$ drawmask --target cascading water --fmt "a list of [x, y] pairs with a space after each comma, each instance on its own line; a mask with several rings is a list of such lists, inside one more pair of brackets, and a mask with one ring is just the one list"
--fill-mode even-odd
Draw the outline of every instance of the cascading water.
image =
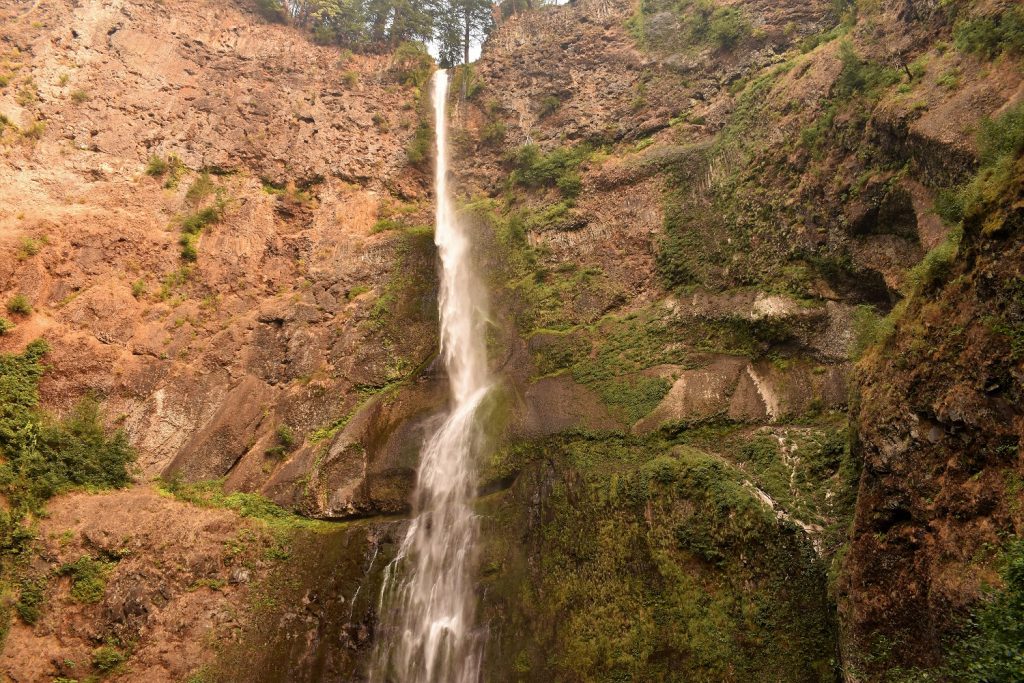
[[476, 683], [479, 677], [482, 639], [474, 630], [474, 606], [471, 571], [479, 526], [470, 505], [474, 492], [473, 459], [480, 440], [478, 412], [490, 386], [484, 337], [484, 291], [473, 274], [469, 237], [455, 218], [447, 190], [447, 73], [441, 69], [433, 76], [432, 89], [437, 147], [435, 168], [436, 212], [435, 240], [441, 261], [439, 300], [441, 355], [448, 374], [452, 402], [448, 415], [423, 446], [413, 516], [397, 558], [388, 568], [381, 594], [381, 629], [371, 675], [371, 683]]

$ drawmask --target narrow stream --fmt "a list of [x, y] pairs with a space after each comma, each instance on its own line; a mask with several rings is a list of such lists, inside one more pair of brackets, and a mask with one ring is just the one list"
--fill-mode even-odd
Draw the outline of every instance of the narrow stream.
[[439, 69], [431, 80], [436, 136], [435, 186], [436, 206], [435, 240], [441, 262], [439, 301], [441, 354], [450, 382], [451, 406], [444, 420], [428, 438], [422, 448], [412, 520], [395, 561], [388, 568], [381, 594], [380, 628], [370, 679], [372, 683], [476, 683], [479, 677], [482, 637], [474, 629], [474, 598], [471, 572], [479, 529], [471, 505], [475, 484], [473, 458], [480, 441], [478, 411], [491, 385], [487, 364], [484, 330], [485, 293], [472, 268], [470, 237], [457, 220], [448, 193], [447, 97], [448, 73]]

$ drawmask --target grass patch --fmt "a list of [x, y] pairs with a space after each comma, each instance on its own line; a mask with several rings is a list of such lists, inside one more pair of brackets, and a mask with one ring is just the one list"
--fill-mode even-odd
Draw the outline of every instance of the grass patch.
[[237, 492], [225, 493], [223, 480], [216, 480], [188, 483], [172, 478], [160, 482], [159, 487], [161, 491], [178, 499], [201, 507], [230, 509], [243, 517], [259, 521], [272, 528], [285, 530], [298, 529], [324, 530], [332, 527], [329, 523], [302, 517], [285, 509], [258, 494]]
[[82, 556], [73, 562], [64, 564], [56, 570], [59, 576], [70, 576], [72, 583], [70, 595], [77, 602], [85, 604], [95, 604], [101, 601], [105, 595], [107, 580], [116, 563], [107, 560], [94, 558], [90, 556]]

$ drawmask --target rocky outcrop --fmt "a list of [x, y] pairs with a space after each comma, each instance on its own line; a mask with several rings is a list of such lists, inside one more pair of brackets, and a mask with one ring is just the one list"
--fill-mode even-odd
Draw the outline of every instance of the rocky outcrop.
[[[0, 203], [0, 297], [26, 296], [34, 310], [0, 341], [0, 349], [13, 352], [40, 335], [50, 341], [52, 370], [41, 388], [46, 405], [64, 410], [88, 392], [100, 395], [137, 447], [143, 477], [227, 478], [230, 488], [262, 490], [315, 516], [341, 514], [296, 483], [315, 465], [320, 447], [308, 438], [350, 415], [364, 395], [409, 378], [435, 351], [434, 313], [430, 304], [433, 258], [428, 242], [403, 230], [373, 233], [374, 222], [401, 206], [404, 224], [412, 226], [429, 216], [426, 179], [407, 165], [405, 148], [417, 121], [414, 92], [397, 85], [386, 57], [352, 57], [342, 63], [337, 49], [317, 47], [295, 29], [263, 23], [244, 3], [134, 2], [12, 3], [0, 11], [5, 87], [0, 90], [0, 111], [11, 124], [0, 133]], [[219, 213], [193, 240], [194, 257], [182, 257], [182, 225], [213, 208]], [[391, 493], [381, 494], [380, 509], [403, 510], [412, 470], [405, 465]], [[414, 291], [420, 299], [393, 311], [382, 302]], [[402, 316], [402, 335], [389, 332], [392, 316]], [[301, 462], [302, 473], [290, 478], [279, 472]]]

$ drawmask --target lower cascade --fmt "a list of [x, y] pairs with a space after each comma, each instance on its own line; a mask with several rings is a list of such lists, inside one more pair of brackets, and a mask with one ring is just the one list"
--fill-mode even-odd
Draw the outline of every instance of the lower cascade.
[[479, 677], [483, 637], [474, 628], [474, 603], [471, 571], [479, 528], [471, 506], [474, 489], [474, 456], [481, 440], [477, 414], [490, 386], [484, 337], [484, 290], [478, 284], [472, 267], [470, 239], [454, 214], [447, 188], [448, 155], [446, 106], [448, 87], [448, 72], [439, 69], [433, 77], [432, 88], [437, 148], [435, 166], [436, 216], [435, 240], [441, 261], [439, 301], [441, 355], [449, 376], [451, 399], [449, 412], [423, 445], [412, 519], [395, 561], [388, 567], [381, 593], [381, 631], [370, 677], [372, 683], [475, 683]]

